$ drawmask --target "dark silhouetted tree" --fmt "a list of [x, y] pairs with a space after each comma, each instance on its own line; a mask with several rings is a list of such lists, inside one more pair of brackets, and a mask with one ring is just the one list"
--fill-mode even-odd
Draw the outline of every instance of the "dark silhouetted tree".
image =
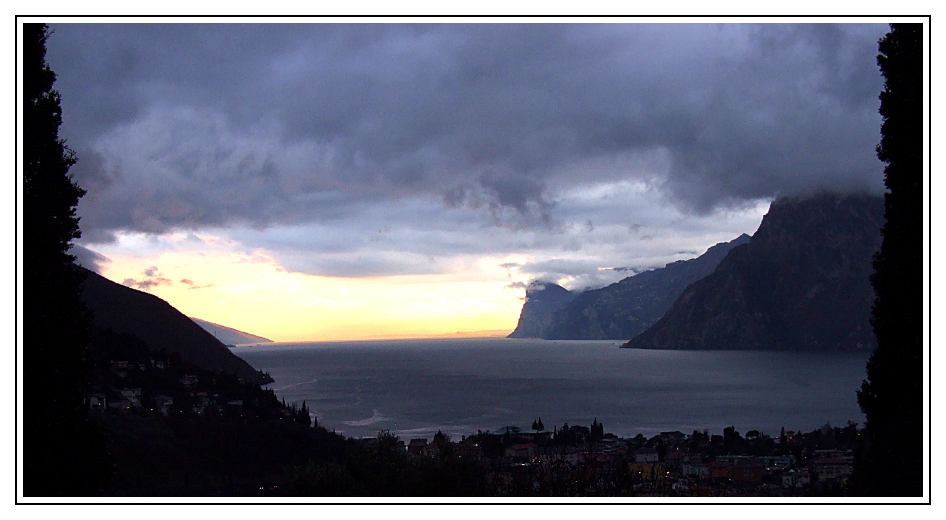
[[104, 439], [89, 422], [83, 400], [90, 373], [88, 356], [89, 320], [80, 301], [81, 275], [69, 253], [72, 240], [80, 236], [76, 207], [84, 191], [75, 184], [67, 172], [77, 159], [58, 134], [62, 120], [59, 93], [52, 88], [56, 77], [45, 62], [46, 42], [50, 34], [46, 24], [23, 24], [23, 133], [24, 197], [23, 201], [24, 373], [24, 495], [69, 496], [96, 494], [104, 487]]
[[657, 453], [659, 463], [660, 462], [664, 462], [667, 452], [667, 448], [662, 439], [658, 438], [656, 444], [655, 448]]
[[888, 190], [885, 197], [886, 222], [883, 228], [883, 243], [874, 260], [875, 274], [871, 277], [876, 296], [871, 320], [879, 343], [867, 364], [867, 376], [858, 392], [858, 401], [866, 417], [867, 445], [856, 465], [855, 478], [858, 493], [876, 496], [922, 496], [923, 416], [923, 272], [923, 156], [923, 37], [921, 24], [892, 24], [890, 32], [879, 43], [878, 65], [885, 79], [884, 89], [880, 95], [882, 116], [881, 141], [877, 148], [878, 158], [885, 163], [884, 178]]
[[596, 417], [594, 419], [590, 431], [591, 440], [594, 441], [600, 440], [604, 435], [604, 429], [603, 424], [598, 422]]
[[538, 420], [532, 422], [531, 429], [536, 431], [537, 433], [542, 430], [544, 430], [544, 426], [541, 420], [541, 418], [538, 418]]
[[432, 443], [436, 445], [441, 448], [445, 445], [451, 441], [449, 435], [445, 434], [439, 429], [435, 435], [434, 435]]
[[723, 444], [726, 450], [734, 454], [742, 445], [743, 439], [737, 430], [736, 431], [734, 426], [724, 428], [723, 433]]

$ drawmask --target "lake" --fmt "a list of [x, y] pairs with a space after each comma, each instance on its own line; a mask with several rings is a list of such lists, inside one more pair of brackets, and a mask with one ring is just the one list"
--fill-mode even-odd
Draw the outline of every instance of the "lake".
[[809, 432], [827, 423], [842, 427], [849, 421], [864, 423], [854, 394], [864, 378], [868, 353], [821, 353], [722, 351], [667, 351], [620, 349], [618, 341], [557, 341], [489, 338], [280, 343], [236, 347], [231, 350], [254, 367], [270, 373], [276, 382], [269, 386], [288, 402], [305, 402], [322, 426], [350, 437], [372, 437], [386, 429], [406, 440], [415, 437], [431, 438], [438, 429], [459, 440], [461, 436], [511, 425], [527, 429], [538, 417], [549, 430], [564, 423], [589, 426], [596, 417], [607, 431], [622, 437], [678, 430], [688, 434], [706, 429], [718, 435], [731, 424], [742, 434], [754, 429], [776, 437], [781, 429]]

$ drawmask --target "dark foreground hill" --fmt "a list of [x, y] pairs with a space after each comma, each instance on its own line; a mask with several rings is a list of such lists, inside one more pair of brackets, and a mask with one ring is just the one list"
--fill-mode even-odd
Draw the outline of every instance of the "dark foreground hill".
[[265, 376], [234, 354], [223, 344], [189, 318], [160, 298], [113, 282], [93, 272], [85, 270], [86, 276], [82, 293], [82, 301], [93, 314], [93, 323], [98, 327], [132, 335], [144, 341], [153, 350], [179, 354], [182, 360], [206, 370], [233, 374], [248, 382], [265, 383]]
[[875, 341], [869, 318], [874, 295], [869, 279], [873, 271], [871, 261], [881, 242], [880, 229], [884, 219], [883, 199], [878, 196], [821, 194], [804, 198], [784, 198], [774, 201], [750, 243], [731, 250], [713, 273], [687, 288], [670, 309], [655, 325], [623, 346], [631, 348], [670, 349], [846, 350], [873, 348]]
[[228, 345], [234, 345], [258, 343], [270, 343], [273, 341], [266, 338], [214, 323], [191, 317], [192, 320], [220, 341]]

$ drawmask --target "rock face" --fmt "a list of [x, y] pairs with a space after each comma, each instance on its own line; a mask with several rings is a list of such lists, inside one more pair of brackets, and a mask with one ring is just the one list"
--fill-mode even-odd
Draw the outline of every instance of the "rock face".
[[87, 269], [81, 297], [82, 301], [93, 314], [93, 324], [98, 327], [135, 336], [147, 343], [152, 350], [179, 354], [183, 361], [208, 370], [233, 374], [247, 381], [262, 383], [268, 382], [262, 374], [232, 352], [223, 344], [189, 318], [160, 298], [113, 282]]
[[516, 329], [506, 337], [513, 338], [529, 338], [542, 337], [549, 325], [554, 312], [570, 301], [575, 298], [575, 294], [554, 283], [537, 281], [531, 283], [526, 290], [526, 297]]
[[774, 201], [751, 242], [731, 250], [713, 273], [688, 287], [655, 325], [623, 346], [633, 348], [666, 349], [799, 350], [849, 350], [874, 348], [875, 342], [869, 318], [874, 296], [870, 281], [873, 254], [878, 250], [881, 239], [880, 231], [884, 218], [883, 198], [879, 196], [820, 194], [803, 198], [784, 198]]
[[749, 242], [751, 237], [744, 234], [732, 241], [714, 245], [697, 258], [669, 263], [665, 267], [640, 273], [603, 288], [583, 292], [555, 312], [539, 337], [546, 339], [586, 339], [590, 340], [617, 339], [626, 340], [635, 337], [655, 323], [668, 310], [679, 295], [692, 283], [710, 274], [731, 249]]

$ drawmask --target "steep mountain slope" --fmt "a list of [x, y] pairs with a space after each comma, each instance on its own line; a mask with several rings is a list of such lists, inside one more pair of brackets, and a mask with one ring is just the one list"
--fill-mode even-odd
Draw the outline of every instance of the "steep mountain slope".
[[732, 248], [749, 242], [750, 237], [744, 234], [731, 241], [714, 245], [699, 257], [671, 263], [662, 268], [640, 273], [603, 288], [583, 292], [555, 312], [540, 337], [547, 339], [629, 339], [638, 335], [656, 322], [670, 307], [687, 286], [711, 273], [722, 259]]
[[93, 322], [96, 326], [135, 336], [147, 343], [152, 350], [178, 353], [183, 360], [204, 369], [234, 374], [248, 382], [264, 383], [265, 376], [235, 355], [223, 344], [193, 321], [160, 298], [113, 282], [93, 272], [85, 270], [86, 277], [81, 297], [84, 304], [93, 314]]
[[191, 319], [205, 330], [211, 334], [217, 339], [227, 345], [233, 345], [257, 343], [265, 343], [272, 342], [272, 340], [235, 329], [196, 318]]
[[820, 194], [804, 198], [784, 198], [774, 201], [751, 242], [731, 250], [713, 273], [687, 288], [670, 309], [655, 325], [623, 346], [633, 348], [678, 349], [848, 350], [873, 347], [875, 342], [869, 318], [874, 295], [870, 282], [872, 255], [878, 250], [881, 238], [880, 230], [884, 217], [883, 200], [880, 196]]
[[550, 323], [553, 313], [574, 298], [575, 294], [554, 283], [537, 281], [531, 283], [526, 290], [526, 297], [516, 329], [506, 337], [513, 338], [527, 338], [542, 337]]

